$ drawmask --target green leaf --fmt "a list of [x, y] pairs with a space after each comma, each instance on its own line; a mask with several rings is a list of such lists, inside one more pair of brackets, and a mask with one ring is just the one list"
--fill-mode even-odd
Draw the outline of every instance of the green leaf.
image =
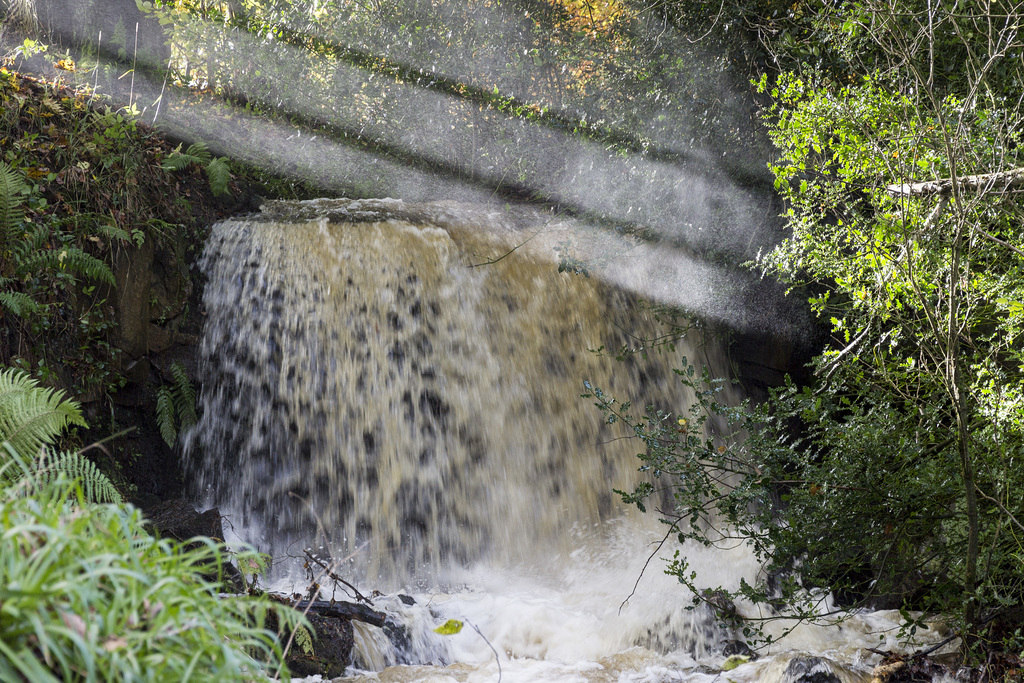
[[459, 633], [463, 627], [463, 622], [455, 619], [450, 619], [443, 624], [435, 628], [433, 631], [441, 635], [454, 635]]

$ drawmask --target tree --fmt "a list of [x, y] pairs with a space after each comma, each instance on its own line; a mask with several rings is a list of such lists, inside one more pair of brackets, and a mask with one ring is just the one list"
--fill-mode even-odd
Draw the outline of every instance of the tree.
[[[812, 587], [836, 590], [841, 598], [956, 613], [967, 645], [984, 635], [982, 627], [1012, 613], [1024, 598], [1020, 539], [1024, 509], [1015, 493], [1024, 482], [1022, 322], [1024, 318], [1024, 210], [1019, 203], [1024, 87], [1020, 6], [1010, 2], [930, 2], [867, 0], [814, 10], [813, 23], [832, 55], [760, 82], [773, 101], [767, 120], [780, 158], [771, 167], [786, 204], [791, 237], [758, 258], [756, 266], [808, 295], [813, 308], [831, 328], [832, 340], [815, 362], [811, 387], [783, 386], [760, 411], [739, 412], [732, 423], [750, 431], [744, 442], [691, 434], [672, 434], [664, 415], [638, 420], [598, 393], [599, 405], [617, 420], [624, 417], [648, 447], [641, 457], [663, 476], [676, 477], [675, 514], [667, 518], [681, 536], [709, 542], [738, 538], [750, 542], [765, 561], [766, 575], [790, 574], [781, 589], [791, 600], [803, 594], [802, 615], [815, 615]], [[767, 586], [741, 588], [746, 597], [764, 601], [773, 596]], [[709, 397], [697, 406], [710, 415], [726, 412]], [[673, 569], [686, 582], [684, 558]], [[858, 539], [853, 548], [836, 538]], [[645, 490], [626, 497], [642, 501]]]

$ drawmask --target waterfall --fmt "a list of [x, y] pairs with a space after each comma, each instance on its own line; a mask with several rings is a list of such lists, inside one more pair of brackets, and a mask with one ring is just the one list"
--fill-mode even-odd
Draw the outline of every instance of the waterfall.
[[259, 529], [267, 544], [315, 539], [319, 523], [336, 557], [355, 556], [361, 577], [386, 583], [424, 576], [447, 564], [480, 560], [542, 562], [554, 547], [567, 552], [572, 529], [627, 514], [613, 489], [631, 489], [637, 481], [636, 443], [616, 438], [590, 403], [580, 398], [584, 380], [675, 412], [689, 401], [672, 372], [680, 354], [651, 352], [646, 361], [618, 363], [595, 350], [633, 346], [660, 333], [649, 312], [640, 311], [632, 297], [593, 278], [558, 271], [549, 260], [534, 259], [535, 248], [497, 258], [510, 249], [509, 235], [526, 240], [532, 232], [481, 216], [475, 230], [436, 218], [418, 223], [363, 211], [342, 221], [323, 216], [288, 223], [276, 218], [225, 221], [215, 226], [206, 253], [203, 416], [190, 442], [190, 451], [204, 454], [194, 469], [197, 487], [249, 529]]
[[[581, 394], [585, 379], [619, 397], [679, 414], [692, 399], [673, 373], [683, 357], [724, 377], [729, 369], [723, 341], [699, 325], [684, 337], [619, 362], [611, 357], [621, 348], [637, 348], [666, 331], [637, 296], [657, 259], [643, 244], [622, 236], [596, 235], [548, 215], [437, 204], [409, 205], [393, 200], [270, 203], [262, 215], [225, 221], [214, 226], [203, 259], [205, 290], [200, 423], [185, 437], [195, 495], [220, 508], [239, 537], [282, 560], [310, 546], [333, 560], [336, 572], [368, 588], [415, 593], [415, 605], [391, 598], [407, 629], [405, 650], [370, 630], [359, 628], [357, 666], [370, 670], [401, 663], [469, 666], [451, 680], [496, 680], [496, 664], [484, 634], [495, 642], [512, 680], [713, 680], [706, 667], [719, 665], [733, 635], [707, 611], [687, 609], [692, 597], [661, 570], [674, 551], [685, 552], [706, 585], [733, 587], [757, 579], [757, 563], [744, 547], [715, 551], [664, 544], [664, 527], [626, 507], [612, 489], [631, 490], [639, 480], [636, 440], [624, 439]], [[856, 638], [805, 629], [794, 647], [846, 654], [834, 680], [859, 680], [857, 647], [879, 644], [875, 627], [894, 645], [896, 615], [870, 615]], [[782, 676], [788, 660], [768, 658], [729, 675], [735, 681]], [[438, 618], [465, 618], [481, 630], [445, 640], [431, 631]], [[686, 282], [698, 300], [728, 284]], [[413, 667], [397, 680], [435, 680]], [[744, 312], [743, 319], [773, 314], [769, 306]], [[581, 263], [598, 264], [585, 275]]]

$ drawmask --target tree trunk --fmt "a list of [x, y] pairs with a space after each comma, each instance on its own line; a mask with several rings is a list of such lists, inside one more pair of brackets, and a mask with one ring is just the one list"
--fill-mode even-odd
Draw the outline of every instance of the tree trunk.
[[968, 542], [963, 580], [964, 618], [968, 630], [964, 644], [969, 642], [978, 623], [978, 605], [976, 597], [977, 569], [979, 550], [979, 520], [975, 476], [969, 440], [970, 422], [970, 413], [967, 403], [967, 393], [960, 355], [961, 350], [959, 325], [960, 301], [960, 275], [966, 231], [962, 218], [958, 216], [951, 252], [945, 358], [946, 366], [946, 386], [954, 410], [957, 433], [957, 448], [960, 459], [961, 473], [964, 490], [968, 531]]

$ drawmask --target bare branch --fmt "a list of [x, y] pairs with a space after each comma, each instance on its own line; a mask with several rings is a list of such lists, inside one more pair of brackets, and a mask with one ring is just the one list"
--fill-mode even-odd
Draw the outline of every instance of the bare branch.
[[1014, 188], [1024, 187], [1024, 166], [1013, 169], [992, 173], [974, 175], [957, 178], [955, 182], [950, 178], [914, 183], [893, 184], [886, 186], [886, 190], [891, 194], [904, 197], [947, 196], [952, 194], [955, 184], [959, 190], [995, 190], [1004, 191]]

